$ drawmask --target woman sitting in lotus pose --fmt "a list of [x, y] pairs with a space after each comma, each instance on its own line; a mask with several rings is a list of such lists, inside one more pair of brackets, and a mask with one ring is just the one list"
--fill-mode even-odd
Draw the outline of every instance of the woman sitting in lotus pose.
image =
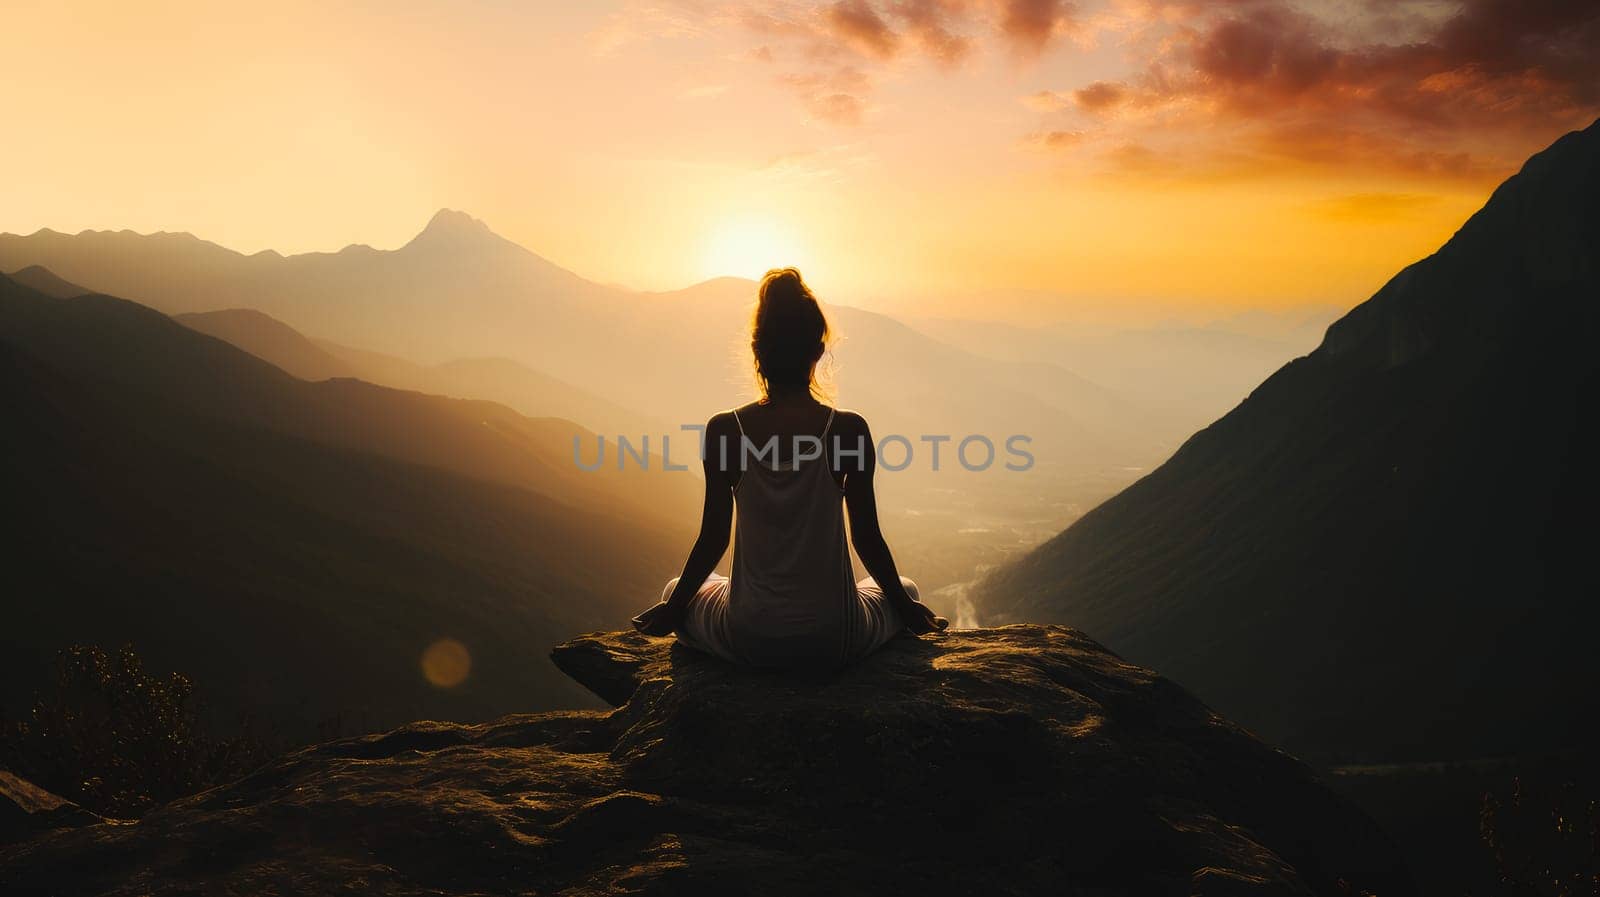
[[[667, 583], [661, 601], [632, 620], [637, 629], [653, 636], [676, 632], [681, 643], [751, 667], [833, 669], [862, 658], [901, 632], [924, 633], [944, 630], [949, 623], [919, 602], [916, 584], [899, 574], [879, 525], [874, 492], [875, 446], [866, 421], [856, 413], [838, 410], [819, 401], [815, 369], [825, 350], [830, 329], [817, 301], [795, 268], [768, 271], [760, 285], [750, 341], [762, 399], [709, 419], [704, 444], [705, 497], [700, 532], [680, 576]], [[713, 573], [726, 549], [736, 506], [738, 518], [730, 579]], [[854, 546], [871, 577], [856, 581], [846, 541], [846, 507]]]

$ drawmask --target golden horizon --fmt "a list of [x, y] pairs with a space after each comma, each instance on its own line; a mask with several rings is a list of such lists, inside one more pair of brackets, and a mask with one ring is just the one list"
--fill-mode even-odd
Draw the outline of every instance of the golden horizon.
[[20, 85], [11, 120], [38, 123], [38, 139], [8, 141], [0, 157], [12, 175], [0, 231], [112, 229], [183, 231], [244, 253], [330, 251], [347, 245], [402, 246], [436, 208], [463, 208], [508, 239], [592, 281], [655, 292], [795, 263], [835, 302], [871, 308], [1048, 322], [1104, 306], [1149, 316], [1358, 304], [1399, 269], [1438, 248], [1525, 156], [1600, 112], [1588, 65], [1491, 58], [1460, 34], [1509, 28], [1563, 60], [1561, 23], [1487, 21], [1475, 4], [1448, 4], [1400, 21], [1303, 5], [1271, 15], [1118, 1], [1018, 20], [985, 5], [945, 4], [942, 20], [914, 23], [894, 7], [733, 2], [716, 8], [619, 2], [571, 7], [418, 7], [403, 13], [291, 3], [237, 10], [178, 1], [135, 13], [108, 3], [25, 4], [11, 15], [14, 33], [30, 35], [0, 62], [0, 75]]

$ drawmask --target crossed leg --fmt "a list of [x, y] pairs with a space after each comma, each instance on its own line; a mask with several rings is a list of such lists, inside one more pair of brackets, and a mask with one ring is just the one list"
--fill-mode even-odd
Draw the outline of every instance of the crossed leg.
[[[692, 648], [735, 662], [740, 661], [733, 651], [728, 611], [729, 578], [713, 572], [700, 587], [687, 606], [676, 633], [679, 641]], [[661, 601], [666, 601], [678, 585], [680, 578], [675, 577], [666, 584], [662, 592]]]

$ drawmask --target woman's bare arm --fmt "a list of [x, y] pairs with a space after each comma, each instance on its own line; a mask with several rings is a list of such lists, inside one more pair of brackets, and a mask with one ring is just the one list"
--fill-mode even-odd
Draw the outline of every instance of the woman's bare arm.
[[727, 414], [712, 417], [705, 430], [706, 448], [703, 460], [705, 491], [699, 535], [690, 551], [674, 591], [667, 600], [648, 609], [633, 620], [635, 627], [648, 634], [665, 635], [675, 630], [687, 605], [724, 555], [730, 541], [733, 506], [733, 482], [721, 464], [717, 440], [729, 437]]
[[[703, 465], [705, 477], [705, 493], [699, 534], [691, 550], [681, 573], [679, 583], [667, 602], [677, 607], [687, 604], [727, 551], [730, 542], [733, 501], [732, 483], [723, 471], [718, 468], [718, 461], [709, 451]], [[706, 434], [710, 438], [712, 431], [709, 426]]]
[[888, 544], [882, 533], [877, 510], [874, 484], [875, 450], [869, 427], [864, 419], [854, 413], [844, 413], [834, 450], [845, 475], [844, 490], [853, 546], [870, 576], [877, 582], [887, 600], [899, 612], [909, 628], [918, 633], [944, 629], [948, 623], [911, 597], [904, 587]]

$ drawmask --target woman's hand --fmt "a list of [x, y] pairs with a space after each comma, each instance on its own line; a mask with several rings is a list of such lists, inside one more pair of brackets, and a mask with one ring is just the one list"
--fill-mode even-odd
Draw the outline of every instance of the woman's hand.
[[678, 626], [679, 615], [676, 609], [666, 602], [659, 602], [632, 619], [633, 626], [642, 633], [653, 636], [664, 636], [672, 634]]
[[950, 625], [948, 620], [935, 614], [928, 606], [917, 601], [908, 599], [900, 604], [898, 609], [907, 629], [917, 635], [944, 631]]

